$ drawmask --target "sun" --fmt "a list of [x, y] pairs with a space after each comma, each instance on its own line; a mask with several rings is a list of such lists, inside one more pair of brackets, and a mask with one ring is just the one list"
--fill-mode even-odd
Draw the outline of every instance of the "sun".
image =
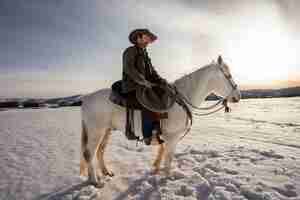
[[261, 84], [270, 82], [276, 80], [287, 80], [289, 75], [289, 66], [293, 65], [296, 57], [296, 52], [289, 37], [286, 33], [271, 26], [266, 26], [264, 27], [255, 27], [246, 31], [242, 34], [240, 38], [236, 38], [228, 43], [226, 53], [230, 58], [231, 63], [237, 76], [240, 81], [255, 84]]

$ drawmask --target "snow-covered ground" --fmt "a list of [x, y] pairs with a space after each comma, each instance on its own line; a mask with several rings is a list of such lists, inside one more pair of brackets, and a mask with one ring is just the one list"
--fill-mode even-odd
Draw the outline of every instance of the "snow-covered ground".
[[9, 110], [0, 112], [0, 200], [13, 199], [76, 199], [80, 200], [93, 199], [112, 199], [116, 200], [135, 199], [160, 199], [243, 200], [247, 199], [252, 200], [293, 200], [300, 199], [300, 98], [280, 98], [276, 99], [260, 99], [242, 100], [238, 105], [231, 105], [233, 113], [227, 114], [221, 113], [196, 119], [192, 131], [177, 147], [172, 173], [169, 178], [151, 173], [151, 164], [156, 153], [156, 148], [151, 148], [125, 140], [123, 135], [118, 132], [114, 132], [105, 158], [109, 166], [115, 173], [114, 178], [104, 178], [104, 187], [98, 188], [88, 185], [79, 176], [79, 160], [81, 127], [79, 107], [67, 107], [55, 109], [41, 109]]

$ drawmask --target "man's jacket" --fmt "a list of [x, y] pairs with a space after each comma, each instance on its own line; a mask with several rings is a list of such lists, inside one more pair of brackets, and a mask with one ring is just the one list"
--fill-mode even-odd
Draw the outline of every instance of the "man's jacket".
[[122, 58], [123, 63], [122, 86], [122, 91], [123, 93], [127, 93], [136, 90], [138, 85], [146, 86], [151, 84], [150, 83], [159, 83], [163, 80], [158, 74], [152, 65], [151, 61], [146, 51], [146, 49], [143, 49], [137, 46], [129, 46], [123, 53], [123, 60]]
[[[131, 46], [126, 49], [123, 54], [123, 68], [122, 91], [123, 93], [127, 93], [132, 91], [136, 91], [136, 100], [145, 108], [154, 112], [165, 112], [174, 104], [176, 96], [172, 95], [174, 92], [170, 91], [170, 88], [166, 80], [160, 77], [152, 65], [150, 59], [147, 54], [146, 50], [135, 46]], [[154, 87], [148, 87], [152, 82], [158, 85]]]

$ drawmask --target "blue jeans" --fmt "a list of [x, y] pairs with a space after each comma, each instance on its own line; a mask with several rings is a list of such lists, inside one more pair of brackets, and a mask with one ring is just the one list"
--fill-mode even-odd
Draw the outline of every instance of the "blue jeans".
[[152, 120], [150, 119], [144, 118], [143, 122], [143, 126], [142, 131], [143, 129], [143, 134], [144, 138], [147, 138], [152, 136], [152, 131], [154, 127], [154, 124]]

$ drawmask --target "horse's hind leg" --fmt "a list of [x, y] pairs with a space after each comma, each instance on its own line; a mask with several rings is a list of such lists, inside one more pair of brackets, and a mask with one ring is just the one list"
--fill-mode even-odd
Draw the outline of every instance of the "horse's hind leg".
[[158, 153], [156, 158], [153, 164], [154, 168], [154, 173], [157, 174], [159, 173], [160, 169], [160, 165], [164, 155], [165, 149], [164, 144], [160, 144], [158, 149]]
[[87, 131], [83, 121], [82, 122], [81, 142], [81, 146], [80, 163], [80, 176], [88, 176], [87, 165], [86, 159], [84, 157], [84, 150], [86, 147], [88, 140], [87, 142], [88, 138]]
[[83, 155], [81, 155], [80, 162], [80, 176], [88, 176], [87, 165], [87, 164], [84, 158], [83, 159]]
[[107, 175], [112, 177], [114, 174], [106, 168], [104, 161], [104, 155], [105, 149], [109, 140], [111, 133], [111, 129], [107, 129], [105, 132], [105, 134], [101, 142], [98, 146], [97, 151], [97, 156], [99, 164], [99, 166], [103, 175], [107, 176]]
[[82, 144], [82, 153], [83, 157], [86, 162], [88, 170], [88, 178], [91, 183], [97, 186], [99, 185], [99, 177], [97, 171], [97, 164], [95, 156], [97, 146], [102, 135], [102, 133], [97, 131], [90, 133], [89, 134], [86, 126], [84, 122], [82, 120], [82, 135], [83, 133], [82, 139], [83, 137]]

